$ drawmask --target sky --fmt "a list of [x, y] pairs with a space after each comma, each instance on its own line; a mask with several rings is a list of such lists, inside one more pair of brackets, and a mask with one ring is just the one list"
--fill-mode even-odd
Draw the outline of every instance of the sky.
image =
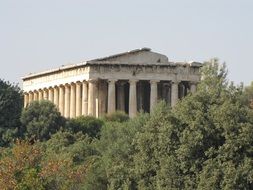
[[170, 61], [196, 61], [203, 62], [215, 57], [219, 59], [221, 63], [225, 62], [229, 71], [228, 78], [238, 84], [243, 83], [248, 86], [253, 79], [253, 0], [126, 0], [42, 0], [0, 0], [0, 78], [11, 82], [18, 83], [22, 86], [21, 77], [30, 73], [34, 73], [91, 59], [110, 55], [148, 46], [153, 51], [167, 55]]

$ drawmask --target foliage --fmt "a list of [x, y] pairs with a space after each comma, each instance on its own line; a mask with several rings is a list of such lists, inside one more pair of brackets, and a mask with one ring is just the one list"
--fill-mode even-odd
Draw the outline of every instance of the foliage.
[[[242, 104], [241, 100], [242, 88], [233, 86], [227, 82], [225, 65], [221, 66], [214, 60], [203, 68], [203, 73], [204, 79], [198, 87], [198, 91], [194, 94], [187, 97], [174, 108], [173, 115], [178, 121], [172, 128], [168, 125], [167, 130], [170, 134], [175, 133], [173, 152], [170, 152], [168, 161], [163, 163], [169, 163], [162, 170], [162, 176], [158, 177], [164, 181], [163, 188], [198, 189], [252, 189], [252, 161], [252, 148], [253, 142], [251, 137], [253, 134], [253, 128], [252, 111]], [[168, 147], [166, 141], [168, 133], [161, 142], [161, 146]], [[169, 175], [169, 182], [167, 176], [174, 170], [177, 175]], [[170, 183], [177, 181], [177, 184]], [[166, 160], [166, 157], [162, 159]]]
[[23, 110], [21, 116], [21, 120], [22, 124], [26, 127], [26, 134], [28, 138], [34, 138], [34, 139], [43, 141], [49, 139], [51, 135], [52, 134], [56, 133], [58, 129], [64, 125], [64, 120], [60, 113], [57, 109], [54, 104], [48, 101], [33, 101], [28, 107]]
[[51, 139], [44, 143], [46, 149], [43, 162], [43, 168], [41, 174], [45, 180], [47, 184], [47, 189], [80, 189], [86, 179], [87, 172], [90, 168], [93, 163], [94, 158], [93, 158], [96, 152], [92, 146], [91, 142], [91, 138], [80, 133], [73, 134], [69, 132], [60, 131], [53, 135]]
[[116, 111], [116, 112], [109, 114], [107, 114], [104, 116], [104, 120], [107, 121], [123, 122], [127, 121], [128, 119], [129, 121], [129, 116], [124, 112], [120, 111]]
[[72, 119], [69, 120], [66, 124], [66, 129], [67, 129], [73, 133], [83, 132], [81, 133], [86, 134], [89, 136], [93, 138], [98, 138], [100, 135], [100, 131], [103, 124], [102, 120], [96, 118], [91, 116], [80, 116], [80, 117]]
[[19, 119], [21, 114], [23, 104], [23, 100], [22, 95], [20, 88], [16, 85], [11, 84], [2, 80], [0, 80], [0, 146], [7, 146], [8, 144], [13, 138], [18, 136], [22, 129], [21, 126]]
[[253, 81], [250, 86], [246, 86], [243, 92], [242, 99], [243, 103], [246, 105], [248, 105], [252, 110], [253, 108]]
[[[101, 134], [101, 138], [97, 141], [96, 146], [101, 155], [98, 161], [100, 168], [98, 168], [99, 172], [100, 172], [98, 177], [101, 178], [101, 176], [106, 176], [106, 180], [101, 181], [101, 186], [105, 186], [107, 183], [108, 189], [135, 189], [135, 183], [133, 169], [134, 165], [133, 161], [134, 147], [133, 140], [135, 135], [142, 127], [148, 119], [148, 114], [141, 114], [139, 117], [132, 119], [127, 122], [122, 123], [116, 122], [106, 122], [102, 129]], [[97, 181], [97, 176], [92, 180], [93, 184]], [[102, 170], [106, 173], [101, 173]]]
[[3, 189], [40, 189], [44, 189], [43, 186], [42, 180], [40, 179], [37, 166], [38, 166], [41, 158], [41, 151], [39, 147], [35, 146], [31, 146], [28, 142], [22, 141], [17, 141], [12, 149], [6, 149], [8, 148], [2, 150], [0, 156], [1, 157], [0, 162], [0, 187]]

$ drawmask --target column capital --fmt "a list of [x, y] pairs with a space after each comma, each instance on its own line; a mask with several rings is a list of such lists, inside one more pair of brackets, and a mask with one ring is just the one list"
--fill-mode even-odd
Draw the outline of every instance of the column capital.
[[155, 84], [161, 81], [159, 80], [150, 80], [150, 82], [149, 80], [150, 84]]
[[182, 81], [178, 80], [172, 80], [171, 83], [173, 84], [177, 84], [177, 85]]
[[77, 84], [81, 85], [83, 83], [80, 81], [76, 81], [75, 84]]
[[97, 83], [98, 81], [98, 79], [90, 79], [88, 80], [87, 81], [87, 82], [92, 83]]
[[129, 84], [135, 84], [140, 80], [134, 79], [129, 79], [128, 83], [129, 81]]
[[114, 83], [118, 81], [117, 79], [108, 79], [106, 80], [110, 83]]

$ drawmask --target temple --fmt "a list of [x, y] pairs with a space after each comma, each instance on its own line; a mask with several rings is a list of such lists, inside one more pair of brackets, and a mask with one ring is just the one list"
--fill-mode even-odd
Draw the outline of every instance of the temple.
[[23, 79], [24, 103], [25, 107], [33, 101], [40, 100], [48, 100], [52, 102], [56, 105], [63, 116], [67, 118], [74, 118], [83, 115], [88, 115], [100, 117], [107, 113], [112, 113], [118, 110], [125, 112], [131, 117], [134, 117], [139, 111], [150, 112], [158, 100], [164, 100], [169, 105], [174, 106], [178, 100], [186, 96], [189, 92], [194, 93], [196, 90], [196, 86], [200, 79], [200, 68], [202, 64], [198, 62], [170, 62], [166, 56], [159, 53], [153, 52], [148, 48], [142, 48], [106, 57], [91, 60], [72, 65], [63, 66], [59, 68], [35, 74], [30, 74], [22, 78]]

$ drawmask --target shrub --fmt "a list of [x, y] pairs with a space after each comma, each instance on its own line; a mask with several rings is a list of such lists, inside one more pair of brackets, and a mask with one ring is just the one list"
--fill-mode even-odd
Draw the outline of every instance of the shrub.
[[104, 116], [105, 121], [110, 121], [115, 122], [113, 121], [118, 122], [124, 122], [128, 120], [129, 120], [129, 116], [124, 112], [120, 111], [115, 112], [110, 114], [108, 114]]
[[100, 135], [100, 131], [103, 124], [103, 121], [94, 117], [90, 116], [82, 116], [72, 119], [69, 120], [66, 125], [67, 130], [68, 130], [74, 133], [83, 132], [81, 133], [86, 134], [89, 136], [93, 138], [98, 138]]

